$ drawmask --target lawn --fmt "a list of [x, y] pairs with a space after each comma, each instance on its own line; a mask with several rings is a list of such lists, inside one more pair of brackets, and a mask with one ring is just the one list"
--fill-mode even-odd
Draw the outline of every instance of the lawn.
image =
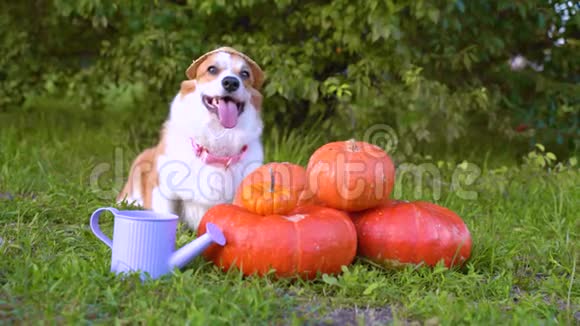
[[[313, 281], [276, 280], [272, 278], [243, 277], [236, 270], [225, 273], [199, 258], [171, 276], [143, 284], [135, 277], [123, 280], [109, 274], [110, 250], [91, 233], [88, 222], [90, 213], [98, 207], [114, 205], [115, 190], [126, 176], [129, 164], [137, 151], [151, 144], [152, 137], [139, 138], [142, 133], [102, 119], [89, 123], [86, 117], [66, 117], [57, 114], [37, 117], [23, 115], [0, 118], [0, 324], [30, 324], [41, 319], [50, 324], [115, 323], [180, 324], [203, 325], [319, 324], [323, 323], [381, 325], [388, 323], [445, 324], [579, 325], [580, 321], [580, 283], [578, 279], [580, 222], [580, 178], [574, 167], [548, 171], [520, 161], [494, 158], [509, 157], [512, 153], [489, 152], [485, 155], [474, 152], [468, 157], [443, 155], [431, 157], [432, 165], [440, 168], [443, 184], [441, 193], [436, 199], [428, 181], [416, 189], [412, 179], [397, 183], [395, 197], [430, 200], [453, 210], [463, 217], [471, 232], [474, 245], [471, 259], [462, 269], [427, 268], [421, 267], [392, 271], [358, 260], [337, 277], [321, 276]], [[313, 134], [306, 139], [299, 133], [264, 135], [268, 160], [289, 161], [303, 164], [322, 139]], [[456, 165], [466, 158], [481, 168], [482, 174], [468, 187], [478, 198], [461, 195], [449, 188]], [[179, 229], [178, 246], [194, 238], [190, 231]], [[113, 223], [103, 215], [104, 232], [110, 232]]]

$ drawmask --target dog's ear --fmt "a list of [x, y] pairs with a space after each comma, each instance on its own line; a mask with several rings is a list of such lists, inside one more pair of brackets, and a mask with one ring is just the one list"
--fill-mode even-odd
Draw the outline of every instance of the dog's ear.
[[238, 55], [246, 61], [250, 67], [252, 73], [253, 79], [252, 87], [258, 90], [260, 90], [263, 84], [265, 78], [264, 73], [259, 65], [246, 55], [232, 48], [228, 47], [222, 47], [204, 54], [195, 60], [193, 62], [186, 71], [186, 74], [189, 79], [195, 79], [197, 76], [197, 68], [212, 54], [219, 52], [225, 52], [231, 54]]
[[180, 93], [182, 97], [190, 93], [195, 91], [196, 85], [197, 84], [196, 80], [184, 80], [186, 81], [182, 81], [181, 86]]
[[248, 58], [245, 58], [249, 65], [252, 73], [253, 79], [252, 87], [256, 89], [256, 90], [260, 90], [263, 84], [265, 78], [264, 73], [260, 67], [260, 66], [255, 63], [255, 62]]
[[250, 101], [256, 110], [259, 111], [261, 110], [263, 101], [263, 97], [261, 93], [255, 89], [251, 89], [250, 91], [251, 93], [251, 97]]

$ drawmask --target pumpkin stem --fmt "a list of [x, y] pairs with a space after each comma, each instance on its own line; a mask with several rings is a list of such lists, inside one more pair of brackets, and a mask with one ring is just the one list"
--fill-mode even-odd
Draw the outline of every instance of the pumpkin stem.
[[352, 139], [349, 139], [347, 143], [348, 143], [348, 148], [350, 151], [357, 152], [360, 150], [356, 143], [356, 140], [354, 138], [350, 138]]
[[275, 184], [275, 180], [273, 171], [272, 167], [269, 167], [270, 179], [270, 190], [269, 188], [270, 193], [273, 193], [274, 191]]

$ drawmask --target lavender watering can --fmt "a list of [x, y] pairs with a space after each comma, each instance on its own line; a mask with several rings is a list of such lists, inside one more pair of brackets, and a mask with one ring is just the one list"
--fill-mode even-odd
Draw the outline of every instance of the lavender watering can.
[[[91, 230], [103, 242], [112, 249], [111, 271], [117, 274], [127, 272], [140, 272], [143, 280], [147, 273], [151, 279], [155, 279], [169, 273], [175, 268], [181, 268], [194, 258], [199, 255], [213, 242], [223, 246], [226, 242], [224, 235], [216, 225], [208, 223], [206, 233], [178, 250], [174, 251], [176, 233], [178, 221], [178, 216], [171, 214], [162, 214], [144, 210], [130, 210], [120, 211], [114, 208], [108, 207], [95, 210], [90, 219]], [[101, 231], [98, 223], [100, 215], [105, 211], [110, 211], [114, 216], [113, 241]]]

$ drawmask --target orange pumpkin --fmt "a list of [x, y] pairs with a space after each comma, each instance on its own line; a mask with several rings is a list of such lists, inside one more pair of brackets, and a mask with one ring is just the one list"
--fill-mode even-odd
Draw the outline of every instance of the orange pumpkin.
[[395, 168], [391, 159], [384, 150], [375, 145], [360, 141], [349, 140], [329, 143], [316, 150], [310, 158], [307, 168], [308, 187], [315, 193], [317, 198], [330, 207], [350, 212], [364, 210], [378, 205], [387, 201], [391, 194], [395, 179]]
[[470, 233], [462, 219], [451, 210], [428, 202], [419, 201], [413, 202], [391, 201], [387, 204], [365, 211], [351, 214], [357, 230], [358, 238], [358, 255], [389, 267], [395, 267], [407, 264], [417, 264], [424, 263], [429, 266], [433, 266], [442, 260], [447, 267], [462, 265], [470, 257], [472, 242]]
[[254, 213], [262, 215], [281, 214], [286, 214], [299, 205], [304, 205], [314, 203], [314, 196], [305, 190], [306, 182], [306, 171], [304, 167], [295, 164], [284, 162], [286, 163], [269, 163], [262, 166], [251, 173], [245, 178], [237, 189], [233, 204], [243, 207]]
[[212, 245], [204, 251], [203, 256], [225, 270], [235, 267], [241, 270], [244, 275], [265, 275], [272, 269], [277, 277], [300, 277], [311, 280], [318, 273], [336, 274], [341, 272], [341, 266], [351, 264], [356, 254], [357, 239], [354, 224], [345, 212], [329, 208], [311, 205], [298, 207], [288, 215], [258, 215], [235, 205], [223, 204], [212, 207], [204, 216], [199, 227], [199, 235], [206, 233], [206, 223], [211, 222], [220, 227], [228, 241], [225, 246]]

